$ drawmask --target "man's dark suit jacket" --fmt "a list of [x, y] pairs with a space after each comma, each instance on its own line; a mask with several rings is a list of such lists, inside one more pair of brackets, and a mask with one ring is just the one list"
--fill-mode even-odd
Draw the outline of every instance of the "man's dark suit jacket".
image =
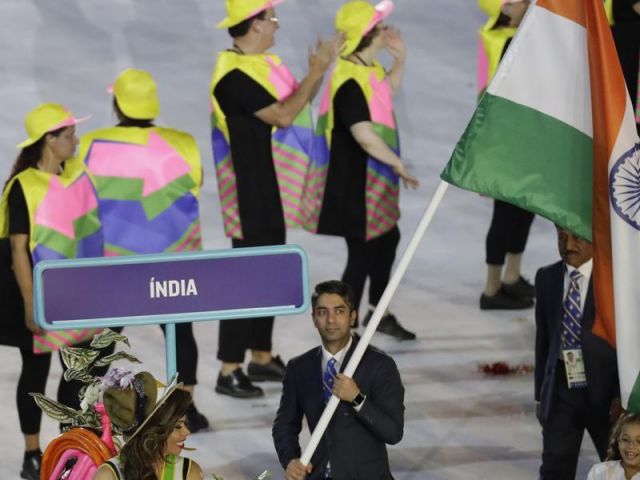
[[[555, 370], [558, 364], [561, 352], [561, 330], [563, 315], [565, 263], [561, 261], [538, 270], [535, 281], [536, 293], [536, 305], [535, 386], [535, 400], [541, 402], [540, 408], [541, 421], [546, 420], [552, 407], [554, 389]], [[616, 352], [609, 344], [592, 333], [595, 311], [592, 290], [592, 282], [590, 281], [584, 308], [582, 314], [582, 350], [587, 381], [587, 389], [589, 402], [592, 407], [608, 411], [612, 400], [619, 396], [619, 388]]]
[[[387, 480], [392, 478], [385, 444], [397, 444], [403, 436], [404, 416], [404, 390], [399, 373], [394, 361], [384, 353], [368, 347], [353, 377], [361, 391], [367, 397], [359, 413], [347, 402], [341, 401], [328, 427], [311, 460], [313, 471], [307, 478], [311, 480], [321, 479], [329, 458], [333, 480]], [[292, 459], [300, 457], [299, 435], [304, 415], [311, 432], [315, 428], [325, 407], [322, 391], [322, 347], [317, 347], [289, 361], [283, 383], [283, 390], [280, 405], [273, 426], [272, 433], [275, 446], [281, 464], [285, 469]], [[345, 367], [356, 345], [355, 339], [341, 365], [341, 371]]]

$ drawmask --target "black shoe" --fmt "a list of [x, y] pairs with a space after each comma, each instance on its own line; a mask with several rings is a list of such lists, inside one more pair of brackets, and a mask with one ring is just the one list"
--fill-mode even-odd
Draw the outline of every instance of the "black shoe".
[[247, 372], [249, 380], [253, 382], [274, 381], [282, 381], [286, 369], [285, 365], [280, 356], [274, 356], [269, 363], [263, 365], [253, 362], [249, 363]]
[[509, 284], [502, 283], [502, 291], [508, 296], [514, 299], [535, 299], [535, 287], [524, 278], [521, 275], [515, 283]]
[[195, 405], [191, 403], [188, 408], [186, 414], [186, 424], [191, 433], [195, 433], [199, 431], [207, 429], [209, 427], [209, 423], [206, 417], [196, 409]]
[[533, 300], [529, 298], [524, 299], [520, 298], [520, 299], [513, 298], [506, 294], [502, 288], [492, 296], [488, 296], [483, 293], [480, 298], [480, 310], [515, 310], [531, 308], [534, 304]]
[[262, 389], [252, 384], [248, 377], [243, 373], [240, 367], [239, 367], [228, 375], [222, 376], [224, 375], [219, 374], [216, 385], [215, 390], [218, 393], [231, 396], [237, 398], [254, 398], [263, 396], [264, 394]]
[[40, 472], [41, 466], [42, 454], [39, 450], [36, 452], [26, 452], [23, 462], [22, 469], [20, 473], [20, 477], [24, 479], [31, 480], [40, 480]]
[[[390, 335], [399, 340], [412, 340], [416, 339], [415, 333], [409, 331], [402, 327], [395, 316], [390, 313], [383, 316], [378, 325], [376, 331]], [[373, 314], [373, 310], [369, 310], [364, 318], [363, 323], [366, 326], [369, 322]]]

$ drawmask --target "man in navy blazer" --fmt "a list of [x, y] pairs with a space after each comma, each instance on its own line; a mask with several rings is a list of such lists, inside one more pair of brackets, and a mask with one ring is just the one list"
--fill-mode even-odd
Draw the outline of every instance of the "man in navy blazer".
[[[540, 468], [540, 479], [574, 479], [582, 438], [586, 429], [591, 437], [601, 459], [606, 457], [608, 439], [612, 418], [619, 404], [619, 389], [616, 352], [609, 344], [591, 332], [595, 315], [591, 278], [592, 264], [592, 246], [590, 242], [568, 231], [558, 227], [558, 247], [562, 261], [542, 268], [537, 272], [535, 283], [536, 293], [535, 399], [538, 403], [536, 412], [542, 427], [543, 441], [542, 464]], [[581, 325], [578, 348], [569, 347], [563, 336], [573, 335], [563, 324], [565, 313], [565, 299], [570, 295], [571, 284], [574, 280], [579, 293], [580, 305], [573, 303], [580, 313], [575, 315]], [[569, 385], [568, 370], [571, 378], [575, 383], [575, 373], [583, 367], [587, 385]]]
[[[368, 347], [352, 379], [342, 373], [357, 343], [351, 336], [351, 326], [355, 321], [356, 316], [351, 289], [345, 282], [329, 281], [318, 284], [312, 296], [312, 319], [322, 339], [322, 345], [290, 360], [286, 368], [280, 405], [273, 425], [272, 434], [276, 450], [287, 480], [349, 480], [353, 479], [384, 480], [392, 479], [385, 444], [397, 444], [403, 436], [404, 416], [404, 390], [398, 370], [393, 359], [375, 348]], [[299, 439], [304, 416], [311, 431], [315, 429], [331, 392], [341, 400], [331, 421], [309, 464], [304, 466], [300, 461], [301, 450]], [[335, 374], [331, 373], [330, 364], [335, 365]]]

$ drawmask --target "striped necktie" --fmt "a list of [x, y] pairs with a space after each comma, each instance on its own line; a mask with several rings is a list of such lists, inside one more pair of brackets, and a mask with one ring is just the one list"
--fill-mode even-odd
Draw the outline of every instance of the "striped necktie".
[[323, 399], [326, 404], [331, 396], [336, 374], [337, 374], [335, 367], [336, 359], [332, 357], [327, 363], [327, 365], [323, 374]]
[[570, 274], [569, 283], [569, 287], [563, 303], [562, 342], [562, 349], [581, 349], [581, 333], [582, 329], [581, 320], [582, 316], [581, 307], [581, 295], [578, 281], [582, 278], [582, 274], [577, 270], [573, 270]]

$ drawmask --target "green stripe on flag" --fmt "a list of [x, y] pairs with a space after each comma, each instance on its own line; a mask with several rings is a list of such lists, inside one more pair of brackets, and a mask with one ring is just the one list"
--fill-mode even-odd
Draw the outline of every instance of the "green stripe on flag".
[[464, 134], [456, 146], [451, 158], [441, 175], [442, 179], [461, 188], [477, 192], [518, 206], [541, 215], [587, 239], [591, 239], [592, 189], [592, 138], [561, 121], [526, 106], [486, 93], [482, 98]]
[[636, 413], [640, 413], [640, 372], [636, 378], [636, 379], [627, 403], [626, 410], [632, 412]]

